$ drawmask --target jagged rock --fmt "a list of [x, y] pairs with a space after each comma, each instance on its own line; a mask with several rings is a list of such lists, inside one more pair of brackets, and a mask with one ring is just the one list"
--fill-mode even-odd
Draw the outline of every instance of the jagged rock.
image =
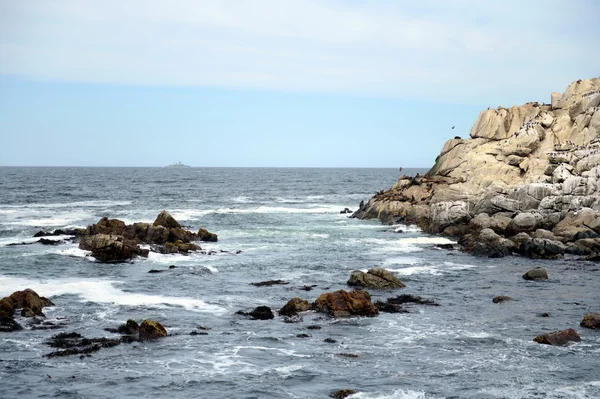
[[167, 336], [167, 330], [163, 327], [161, 323], [149, 319], [145, 319], [141, 324], [138, 331], [140, 341], [151, 340], [161, 338]]
[[283, 316], [293, 316], [298, 314], [299, 312], [303, 312], [311, 309], [311, 305], [308, 301], [295, 297], [290, 300], [280, 309], [278, 313]]
[[218, 237], [217, 234], [211, 233], [206, 230], [207, 229], [202, 228], [198, 231], [197, 235], [198, 237], [201, 241], [214, 242], [218, 241]]
[[379, 312], [372, 302], [368, 291], [358, 291], [348, 292], [341, 290], [335, 292], [325, 293], [319, 296], [312, 306], [314, 310], [328, 314], [334, 317], [365, 316], [372, 317], [377, 316]]
[[579, 324], [583, 327], [593, 329], [600, 329], [600, 313], [590, 313], [585, 315], [581, 323]]
[[526, 280], [546, 280], [548, 279], [548, 275], [546, 269], [542, 268], [538, 268], [527, 271], [522, 277]]
[[[390, 190], [381, 190], [366, 203], [361, 203], [360, 209], [353, 216], [361, 218], [378, 218], [385, 222], [401, 220], [405, 223], [416, 224], [428, 233], [449, 235], [459, 237], [470, 234], [473, 240], [468, 250], [477, 253], [488, 252], [488, 247], [498, 248], [498, 245], [482, 240], [482, 247], [476, 252], [475, 241], [480, 239], [479, 230], [490, 229], [502, 237], [519, 237], [520, 233], [532, 233], [533, 239], [544, 239], [553, 242], [536, 243], [532, 253], [525, 251], [528, 256], [547, 256], [549, 248], [558, 258], [562, 251], [554, 242], [560, 241], [570, 247], [573, 242], [581, 239], [596, 238], [595, 234], [600, 234], [600, 177], [600, 108], [588, 106], [600, 102], [600, 77], [573, 82], [559, 99], [553, 94], [553, 105], [533, 103], [507, 108], [489, 109], [481, 113], [471, 129], [471, 140], [452, 139], [445, 143], [433, 166], [425, 176], [402, 176]], [[556, 238], [544, 233], [533, 233], [539, 229], [551, 231]], [[520, 247], [525, 239], [519, 238], [514, 247]], [[490, 219], [497, 214], [503, 214], [496, 222]], [[592, 218], [584, 223], [581, 213]]]
[[570, 328], [570, 329], [540, 335], [534, 338], [534, 341], [538, 343], [543, 344], [558, 346], [564, 346], [571, 342], [577, 342], [581, 341], [581, 337], [579, 335], [575, 330]]
[[513, 299], [509, 296], [508, 296], [500, 295], [502, 296], [497, 296], [492, 299], [493, 303], [500, 303], [508, 301], [510, 301]]
[[359, 271], [353, 271], [347, 283], [348, 285], [376, 289], [387, 289], [402, 288], [406, 286], [390, 272], [382, 268], [376, 267], [371, 269], [366, 273]]
[[16, 291], [9, 296], [4, 298], [0, 302], [0, 312], [5, 313], [8, 315], [12, 316], [17, 309], [29, 309], [34, 316], [38, 316], [45, 317], [42, 308], [50, 306], [54, 306], [54, 303], [45, 297], [41, 297], [34, 291], [30, 289], [26, 289], [22, 291]]
[[162, 226], [168, 229], [180, 228], [182, 227], [166, 210], [162, 210], [155, 220], [153, 224], [153, 226]]
[[101, 262], [119, 262], [129, 260], [137, 256], [142, 256], [147, 257], [149, 250], [140, 248], [134, 241], [126, 240], [123, 236], [119, 236], [110, 234], [95, 234], [82, 237], [79, 246], [80, 249], [88, 250], [92, 252], [92, 256]]

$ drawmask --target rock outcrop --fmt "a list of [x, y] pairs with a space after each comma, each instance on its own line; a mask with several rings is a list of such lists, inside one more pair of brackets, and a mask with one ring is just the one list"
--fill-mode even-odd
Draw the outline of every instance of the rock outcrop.
[[357, 291], [347, 292], [343, 290], [323, 294], [318, 297], [312, 306], [315, 311], [326, 313], [333, 317], [366, 316], [372, 317], [377, 316], [379, 312], [372, 302], [369, 293], [365, 291]]
[[21, 309], [21, 316], [26, 317], [45, 317], [42, 308], [55, 305], [48, 299], [40, 296], [36, 292], [30, 289], [26, 289], [22, 291], [16, 291], [9, 296], [5, 297], [0, 300], [0, 332], [7, 332], [21, 330], [22, 326], [14, 320], [14, 315], [17, 310]]
[[200, 229], [198, 234], [185, 230], [168, 212], [163, 210], [157, 217], [153, 224], [139, 222], [128, 226], [121, 220], [104, 217], [95, 224], [91, 225], [79, 232], [80, 240], [79, 248], [92, 251], [92, 256], [101, 262], [120, 262], [129, 260], [138, 256], [147, 257], [150, 250], [139, 247], [142, 244], [151, 245], [153, 251], [166, 254], [175, 253], [186, 253], [202, 249], [191, 241], [216, 241], [218, 236], [204, 229]]
[[560, 97], [552, 93], [552, 104], [528, 103], [522, 106], [483, 110], [471, 129], [469, 139], [452, 139], [445, 143], [432, 168], [423, 176], [402, 176], [392, 188], [378, 193], [352, 215], [362, 219], [378, 218], [387, 223], [403, 222], [419, 225], [425, 232], [460, 237], [470, 244], [464, 249], [486, 256], [501, 257], [513, 252], [529, 257], [558, 259], [566, 253], [591, 256], [600, 253], [600, 78], [573, 82]]
[[366, 273], [357, 270], [352, 272], [347, 284], [351, 286], [356, 286], [374, 289], [392, 289], [405, 287], [405, 285], [389, 271], [375, 266]]
[[600, 313], [588, 313], [590, 314], [586, 314], [580, 324], [583, 328], [584, 327], [592, 329], [600, 329]]
[[534, 338], [534, 341], [543, 344], [558, 346], [564, 346], [571, 342], [577, 342], [581, 341], [581, 337], [579, 335], [575, 330], [570, 328], [570, 329], [540, 335]]

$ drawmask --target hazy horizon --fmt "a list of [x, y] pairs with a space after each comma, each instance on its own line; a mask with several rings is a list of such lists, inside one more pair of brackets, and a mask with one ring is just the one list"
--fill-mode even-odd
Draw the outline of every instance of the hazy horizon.
[[466, 0], [436, 1], [291, 0], [284, 3], [273, 0], [246, 2], [208, 0], [201, 2], [182, 0], [167, 4], [159, 1], [81, 3], [74, 0], [0, 2], [0, 133], [3, 143], [0, 149], [1, 166], [122, 166], [159, 167], [178, 161], [198, 167], [391, 167], [433, 164], [444, 143], [455, 136], [466, 138], [479, 113], [489, 107], [520, 105], [528, 101], [549, 102], [551, 92], [563, 92], [573, 80], [597, 77], [600, 58], [595, 39], [600, 33], [596, 19], [600, 12], [600, 3], [592, 1], [471, 2]]

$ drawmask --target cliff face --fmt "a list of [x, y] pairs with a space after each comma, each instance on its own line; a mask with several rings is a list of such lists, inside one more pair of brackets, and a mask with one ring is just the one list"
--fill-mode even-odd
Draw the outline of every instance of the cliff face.
[[[404, 176], [389, 190], [378, 193], [353, 216], [361, 218], [379, 218], [383, 220], [401, 220], [418, 224], [427, 232], [463, 237], [468, 233], [476, 237], [482, 230], [491, 229], [502, 238], [526, 232], [530, 237], [539, 227], [550, 233], [562, 220], [585, 208], [599, 218], [600, 203], [600, 78], [574, 81], [562, 95], [553, 92], [551, 104], [528, 103], [523, 106], [483, 110], [471, 129], [469, 139], [453, 139], [445, 143], [431, 170], [424, 176], [415, 178]], [[571, 237], [567, 238], [547, 234], [546, 239], [568, 245], [574, 242]], [[529, 214], [534, 222], [523, 228], [517, 226], [524, 213]], [[600, 230], [585, 228], [599, 236]], [[596, 238], [591, 232], [587, 238]]]

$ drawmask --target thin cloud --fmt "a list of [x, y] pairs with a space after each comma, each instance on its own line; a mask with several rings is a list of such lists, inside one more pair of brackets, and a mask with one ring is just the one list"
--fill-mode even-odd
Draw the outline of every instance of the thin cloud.
[[[35, 79], [150, 86], [202, 86], [404, 97], [433, 101], [485, 103], [491, 100], [520, 102], [531, 98], [532, 93], [546, 95], [549, 90], [562, 90], [570, 81], [591, 76], [600, 60], [594, 41], [600, 32], [595, 20], [600, 13], [600, 6], [593, 2], [527, 2], [431, 1], [407, 2], [263, 0], [247, 1], [220, 0], [190, 1], [122, 1], [85, 2], [69, 0], [50, 1], [0, 1], [0, 73]], [[514, 89], [527, 89], [522, 95]]]

